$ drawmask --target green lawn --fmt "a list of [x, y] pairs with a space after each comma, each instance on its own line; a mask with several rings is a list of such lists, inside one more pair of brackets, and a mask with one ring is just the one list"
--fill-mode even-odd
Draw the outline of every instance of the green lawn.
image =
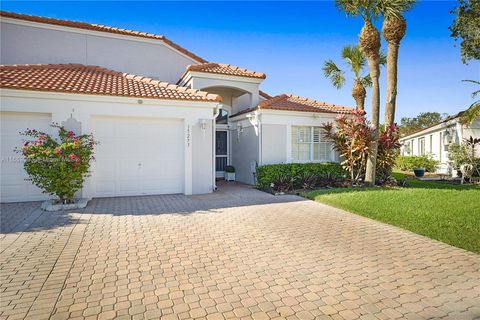
[[[304, 194], [307, 198], [334, 206], [367, 217], [397, 226], [411, 231], [470, 251], [480, 253], [480, 186], [454, 185], [438, 182], [426, 182], [413, 179], [409, 179], [406, 188], [343, 188], [311, 191]], [[402, 174], [396, 174], [398, 179]]]

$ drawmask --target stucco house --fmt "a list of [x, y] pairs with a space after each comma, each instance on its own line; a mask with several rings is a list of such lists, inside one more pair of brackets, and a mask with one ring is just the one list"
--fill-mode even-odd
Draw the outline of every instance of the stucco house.
[[319, 127], [322, 123], [334, 120], [338, 115], [351, 113], [353, 109], [286, 94], [273, 97], [259, 90], [265, 74], [226, 64], [210, 63], [162, 36], [112, 27], [5, 12], [1, 12], [1, 67], [0, 71], [1, 103], [1, 202], [42, 200], [48, 197], [27, 181], [21, 160], [13, 150], [23, 142], [19, 132], [29, 128], [49, 132], [51, 122], [59, 123], [78, 133], [92, 133], [100, 143], [95, 150], [96, 161], [92, 163], [91, 174], [81, 192], [85, 198], [178, 193], [190, 195], [212, 192], [216, 187], [216, 179], [221, 178], [227, 165], [236, 167], [237, 181], [254, 184], [256, 165], [289, 162], [336, 161], [337, 157], [320, 133]]
[[[456, 176], [457, 174], [456, 170], [453, 170], [449, 162], [448, 153], [449, 146], [454, 143], [461, 143], [471, 136], [475, 138], [480, 138], [480, 118], [478, 118], [468, 126], [462, 124], [458, 121], [463, 112], [451, 116], [437, 124], [432, 126], [405, 136], [400, 139], [401, 145], [401, 154], [407, 156], [420, 156], [429, 155], [434, 159], [439, 161], [439, 165], [437, 169], [438, 173]], [[480, 155], [480, 150], [476, 150], [479, 157]]]

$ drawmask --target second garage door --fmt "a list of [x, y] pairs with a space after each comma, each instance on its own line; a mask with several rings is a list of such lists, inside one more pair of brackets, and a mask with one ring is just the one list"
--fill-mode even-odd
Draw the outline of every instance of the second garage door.
[[135, 118], [105, 117], [97, 117], [92, 120], [94, 137], [100, 144], [96, 146], [94, 172], [94, 191], [96, 197], [144, 195], [183, 193], [184, 187], [184, 153], [183, 124], [182, 120]]

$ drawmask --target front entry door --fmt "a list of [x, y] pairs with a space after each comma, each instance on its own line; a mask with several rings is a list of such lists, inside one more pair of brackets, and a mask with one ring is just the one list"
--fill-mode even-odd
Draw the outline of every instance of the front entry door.
[[216, 178], [223, 178], [225, 173], [226, 166], [228, 165], [228, 131], [224, 130], [217, 130], [216, 133]]

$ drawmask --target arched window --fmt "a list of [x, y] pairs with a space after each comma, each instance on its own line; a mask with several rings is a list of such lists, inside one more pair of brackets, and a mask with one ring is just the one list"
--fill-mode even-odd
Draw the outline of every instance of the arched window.
[[220, 109], [220, 112], [216, 119], [216, 124], [228, 124], [228, 117], [229, 115], [227, 111], [223, 109]]

